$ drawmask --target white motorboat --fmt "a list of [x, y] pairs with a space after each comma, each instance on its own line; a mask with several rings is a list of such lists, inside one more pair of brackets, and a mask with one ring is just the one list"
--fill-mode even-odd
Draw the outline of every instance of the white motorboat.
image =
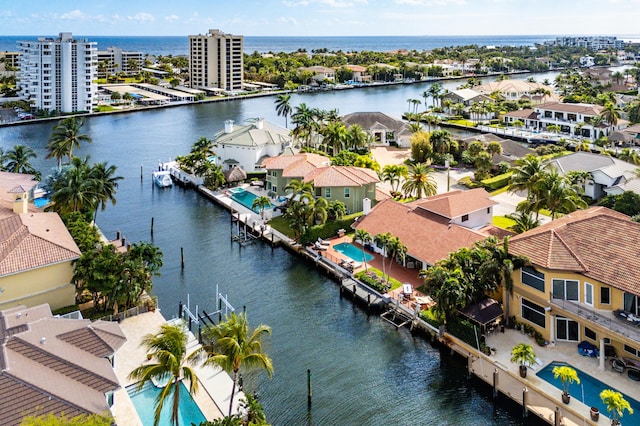
[[169, 171], [156, 171], [152, 173], [152, 177], [155, 184], [160, 188], [169, 187], [173, 185], [173, 182]]

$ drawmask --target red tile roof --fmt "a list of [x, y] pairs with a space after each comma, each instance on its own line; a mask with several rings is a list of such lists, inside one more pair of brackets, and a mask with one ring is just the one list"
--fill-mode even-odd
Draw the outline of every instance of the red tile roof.
[[478, 188], [466, 191], [457, 190], [433, 196], [425, 200], [419, 200], [411, 203], [412, 206], [434, 213], [449, 219], [460, 217], [463, 215], [472, 213], [492, 206], [498, 203], [490, 199], [490, 194], [482, 188]]
[[628, 216], [603, 207], [594, 207], [589, 209], [575, 212], [514, 237], [510, 241], [510, 251], [515, 254], [527, 256], [533, 264], [551, 270], [576, 272], [610, 286], [640, 295], [640, 257], [637, 252], [640, 239], [640, 223], [632, 222]]
[[263, 160], [262, 166], [267, 170], [283, 170], [283, 177], [302, 178], [314, 170], [319, 167], [330, 165], [330, 159], [321, 155], [310, 153], [300, 153], [302, 154], [288, 155], [282, 155], [275, 157], [270, 157]]
[[600, 115], [604, 107], [594, 104], [572, 103], [552, 102], [548, 102], [537, 106], [536, 105], [535, 109], [542, 110], [546, 110], [559, 111], [571, 113], [577, 113], [585, 115], [592, 116]]
[[398, 238], [408, 248], [408, 255], [432, 265], [438, 261], [446, 258], [450, 253], [463, 247], [471, 247], [474, 242], [483, 240], [487, 235], [475, 230], [454, 224], [450, 224], [448, 219], [425, 210], [388, 199], [378, 203], [367, 216], [360, 219], [355, 225], [355, 229], [364, 229], [373, 236], [379, 234], [389, 232]]

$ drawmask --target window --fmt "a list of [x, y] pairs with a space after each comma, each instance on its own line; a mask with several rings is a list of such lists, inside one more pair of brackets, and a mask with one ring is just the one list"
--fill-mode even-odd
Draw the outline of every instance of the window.
[[350, 198], [350, 188], [344, 188], [344, 198]]
[[558, 299], [572, 301], [579, 301], [579, 282], [574, 280], [570, 280], [552, 279], [553, 299]]
[[522, 301], [522, 318], [527, 320], [545, 329], [546, 325], [546, 320], [545, 311], [543, 307], [538, 305], [523, 298]]
[[635, 315], [639, 314], [638, 313], [638, 297], [633, 294], [625, 292], [624, 295], [624, 310], [625, 310], [632, 313]]
[[486, 213], [489, 214], [491, 213], [491, 207], [488, 207]]
[[331, 199], [331, 189], [332, 188], [329, 187], [325, 188], [325, 198], [329, 199], [330, 197]]
[[611, 303], [610, 300], [610, 288], [606, 287], [601, 287], [600, 292], [600, 303], [603, 304], [608, 305]]
[[589, 283], [585, 282], [585, 291], [584, 302], [589, 305], [593, 306], [593, 285]]
[[277, 186], [273, 185], [275, 186], [272, 186], [272, 191], [277, 193]]
[[556, 316], [556, 334], [557, 340], [575, 341], [579, 341], [579, 323], [571, 319], [560, 316]]
[[467, 214], [465, 215], [463, 215], [461, 219], [462, 222], [465, 222], [469, 220], [469, 215]]
[[522, 283], [543, 292], [545, 291], [545, 280], [544, 273], [537, 271], [530, 267], [523, 267], [521, 270], [521, 279]]
[[590, 339], [594, 341], [597, 341], [597, 336], [595, 332], [589, 328], [587, 327], [584, 328], [585, 337]]
[[638, 350], [632, 347], [625, 344], [624, 347], [624, 351], [629, 353], [635, 356], [638, 356], [639, 352]]

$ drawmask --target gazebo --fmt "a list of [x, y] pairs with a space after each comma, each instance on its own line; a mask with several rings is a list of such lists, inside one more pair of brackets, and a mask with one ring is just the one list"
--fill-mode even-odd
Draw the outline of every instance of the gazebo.
[[234, 166], [234, 167], [226, 171], [224, 171], [225, 178], [228, 183], [232, 183], [246, 180], [247, 179], [247, 175], [245, 171], [241, 168], [237, 166]]
[[461, 310], [459, 310], [459, 313], [474, 323], [478, 324], [484, 333], [492, 330], [499, 324], [499, 320], [504, 314], [499, 302], [492, 298], [486, 297], [478, 302], [468, 306]]

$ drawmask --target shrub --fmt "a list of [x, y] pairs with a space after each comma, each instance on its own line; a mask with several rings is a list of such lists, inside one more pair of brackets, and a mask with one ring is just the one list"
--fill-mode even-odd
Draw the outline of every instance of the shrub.
[[326, 239], [335, 236], [339, 229], [344, 229], [347, 231], [351, 231], [351, 226], [357, 217], [362, 216], [362, 211], [345, 217], [341, 220], [328, 222], [322, 225], [316, 225], [309, 228], [305, 234], [301, 236], [300, 241], [303, 245], [309, 242], [315, 241], [319, 238]]
[[471, 189], [481, 187], [482, 185], [472, 180], [470, 176], [466, 176], [458, 180], [458, 184], [460, 184], [466, 186], [466, 187]]
[[485, 189], [490, 192], [503, 187], [509, 184], [513, 172], [508, 172], [503, 174], [487, 179], [482, 180], [481, 182]]
[[363, 272], [357, 273], [356, 278], [360, 281], [379, 292], [383, 293], [387, 292], [389, 288], [388, 285], [383, 282], [380, 277], [378, 277], [375, 273], [371, 272]]

